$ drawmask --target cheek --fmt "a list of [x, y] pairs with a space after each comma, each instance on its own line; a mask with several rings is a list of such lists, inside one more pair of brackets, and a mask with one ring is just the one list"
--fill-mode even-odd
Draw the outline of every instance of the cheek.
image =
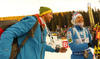
[[45, 17], [45, 22], [48, 23], [50, 21], [48, 17]]
[[78, 19], [77, 20], [76, 18], [75, 23], [78, 23]]
[[49, 16], [47, 18], [49, 22], [51, 20], [51, 16]]
[[81, 19], [79, 19], [78, 18], [77, 23], [85, 22]]
[[46, 22], [50, 22], [53, 17], [50, 15], [48, 15], [45, 17], [46, 21]]
[[51, 18], [48, 18], [48, 22], [51, 22]]
[[49, 19], [49, 23], [51, 20], [52, 19]]
[[48, 18], [47, 21], [50, 22], [51, 20], [52, 19]]
[[81, 21], [84, 22], [84, 19]]

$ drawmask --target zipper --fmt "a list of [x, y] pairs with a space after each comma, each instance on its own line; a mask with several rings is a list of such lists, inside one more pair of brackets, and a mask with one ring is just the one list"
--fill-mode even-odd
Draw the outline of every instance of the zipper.
[[44, 30], [43, 33], [43, 35], [42, 34], [42, 30], [41, 33], [42, 37], [40, 38], [42, 38], [41, 43], [43, 43], [43, 44], [40, 55], [40, 59], [42, 59], [42, 55], [44, 44], [44, 37], [43, 39], [44, 34]]
[[42, 51], [41, 49], [40, 59], [42, 59], [42, 55], [44, 44], [43, 42]]

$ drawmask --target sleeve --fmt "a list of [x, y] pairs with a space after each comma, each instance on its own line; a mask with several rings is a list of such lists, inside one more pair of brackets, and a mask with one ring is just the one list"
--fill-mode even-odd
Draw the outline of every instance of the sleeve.
[[[86, 32], [89, 32], [87, 33], [89, 38], [89, 44], [90, 42], [93, 46], [92, 40], [93, 38], [92, 37], [92, 33], [91, 35], [89, 31], [85, 26]], [[94, 46], [91, 47], [94, 48]]]
[[47, 45], [45, 39], [46, 41], [47, 31], [45, 28], [44, 33], [44, 39], [45, 47], [45, 51], [54, 52], [55, 52], [55, 48], [54, 50], [51, 46]]
[[46, 44], [46, 51], [53, 52], [55, 52], [55, 49], [54, 49], [50, 46]]
[[24, 18], [19, 22], [6, 29], [2, 34], [0, 40], [0, 59], [2, 56], [2, 59], [9, 59], [12, 47], [11, 48], [12, 41], [13, 43], [13, 38], [19, 37], [20, 36], [26, 33], [32, 28], [36, 21], [35, 17], [31, 16], [27, 16]]
[[75, 52], [84, 51], [82, 50], [88, 49], [88, 44], [86, 43], [80, 44], [76, 44], [75, 38], [73, 37], [75, 37], [75, 33], [73, 33], [73, 29], [71, 28], [70, 28], [67, 33], [67, 37], [68, 43], [72, 51]]

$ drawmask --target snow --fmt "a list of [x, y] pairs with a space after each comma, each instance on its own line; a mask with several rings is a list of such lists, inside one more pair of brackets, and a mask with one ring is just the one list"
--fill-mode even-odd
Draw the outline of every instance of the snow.
[[[67, 51], [64, 53], [58, 53], [54, 52], [53, 53], [51, 52], [47, 52], [46, 50], [45, 55], [45, 59], [71, 59], [70, 56], [71, 58], [71, 54], [72, 52], [70, 48], [67, 48]], [[53, 36], [54, 40], [56, 43], [56, 44], [60, 44], [61, 47], [61, 42], [63, 41], [57, 40], [57, 36]], [[50, 41], [50, 39], [47, 35], [46, 39], [47, 45]], [[93, 54], [94, 50], [93, 48], [92, 48], [90, 48]], [[52, 46], [53, 48], [55, 47], [53, 46]]]
[[57, 52], [52, 53], [50, 52], [46, 52], [45, 57], [45, 59], [72, 59], [70, 57], [72, 52], [71, 52], [70, 48], [68, 48], [66, 53], [55, 53]]

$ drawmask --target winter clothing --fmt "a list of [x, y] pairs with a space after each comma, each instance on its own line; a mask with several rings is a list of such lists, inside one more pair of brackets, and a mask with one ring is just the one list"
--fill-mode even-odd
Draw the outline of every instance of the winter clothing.
[[74, 28], [70, 28], [67, 33], [67, 37], [68, 43], [72, 51], [71, 59], [85, 59], [84, 57], [84, 52], [87, 51], [89, 55], [89, 56], [90, 57], [86, 58], [87, 59], [93, 59], [93, 54], [92, 54], [90, 49], [89, 48], [88, 43], [91, 43], [93, 45], [91, 38], [91, 36], [88, 29], [83, 27], [82, 29], [80, 26], [74, 26]]
[[[27, 16], [23, 18], [23, 20], [22, 18], [20, 22], [18, 22], [5, 30], [6, 31], [2, 33], [0, 40], [0, 58], [5, 59], [9, 59], [12, 47], [11, 48], [12, 41], [13, 43], [13, 38], [16, 38], [17, 36], [18, 40], [18, 44], [19, 46], [24, 39], [25, 39], [28, 34], [28, 32], [34, 25], [36, 21], [36, 18], [32, 16]], [[39, 23], [35, 31], [34, 38], [30, 37], [29, 38], [23, 47], [21, 49], [19, 54], [18, 52], [17, 59], [44, 59], [45, 51], [55, 52], [55, 49], [51, 48], [51, 46], [49, 46], [46, 44], [46, 40], [45, 42], [47, 32], [45, 28], [44, 31], [41, 31], [40, 25]], [[43, 42], [41, 42], [42, 39], [40, 38], [43, 37]]]
[[40, 11], [39, 17], [40, 16], [41, 16], [47, 13], [52, 12], [52, 10], [50, 8], [46, 7], [40, 7], [39, 11]]
[[74, 22], [75, 20], [78, 16], [83, 16], [79, 13], [77, 12], [73, 14], [72, 19]]

